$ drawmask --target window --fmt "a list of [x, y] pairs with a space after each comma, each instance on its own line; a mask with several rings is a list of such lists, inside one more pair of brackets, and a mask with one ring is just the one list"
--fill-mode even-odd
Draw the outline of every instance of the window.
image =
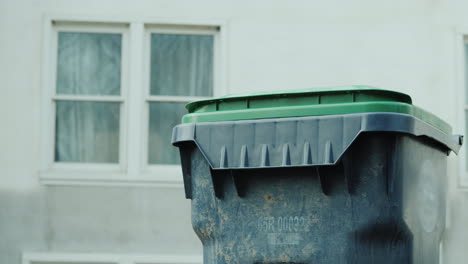
[[148, 156], [147, 160], [149, 164], [180, 164], [178, 151], [170, 143], [172, 128], [179, 123], [182, 117], [186, 113], [185, 104], [191, 101], [205, 99], [213, 95], [214, 43], [213, 30], [207, 29], [192, 31], [177, 30], [173, 29], [169, 31], [163, 28], [153, 27], [148, 27], [149, 41], [149, 79], [148, 92], [146, 100], [148, 104]]
[[138, 181], [181, 182], [178, 150], [170, 144], [172, 129], [186, 113], [185, 104], [194, 100], [206, 99], [222, 92], [220, 77], [220, 25], [211, 23], [206, 24], [118, 22], [67, 22], [51, 19], [46, 23], [47, 55], [44, 64], [45, 69], [44, 128], [44, 153], [41, 180], [45, 183], [63, 182], [76, 183], [100, 181], [111, 181], [115, 183], [126, 183]]
[[57, 53], [55, 94], [54, 98], [55, 106], [55, 141], [54, 162], [103, 163], [119, 163], [121, 104], [125, 103], [121, 98], [122, 33], [73, 32], [66, 29], [58, 29], [57, 36]]

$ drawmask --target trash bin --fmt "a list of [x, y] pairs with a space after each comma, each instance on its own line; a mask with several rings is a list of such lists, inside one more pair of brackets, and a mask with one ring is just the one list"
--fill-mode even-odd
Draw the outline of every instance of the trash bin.
[[417, 263], [426, 264], [439, 263], [439, 249], [445, 226], [445, 209], [447, 155], [452, 151], [457, 152], [462, 144], [462, 137], [452, 135], [450, 126], [439, 118], [413, 105], [410, 97], [406, 94], [364, 86], [349, 86], [321, 89], [240, 95], [193, 102], [186, 106], [190, 113], [183, 117], [183, 123], [174, 128], [172, 142], [180, 151], [186, 197], [192, 200], [192, 225], [203, 245], [204, 263], [278, 264], [295, 263]]

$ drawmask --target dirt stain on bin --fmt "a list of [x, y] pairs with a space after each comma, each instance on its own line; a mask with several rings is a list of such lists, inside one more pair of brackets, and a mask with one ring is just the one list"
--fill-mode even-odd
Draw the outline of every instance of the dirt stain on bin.
[[267, 195], [265, 195], [264, 198], [267, 202], [274, 203], [278, 202], [279, 200], [279, 198], [276, 198], [269, 194]]

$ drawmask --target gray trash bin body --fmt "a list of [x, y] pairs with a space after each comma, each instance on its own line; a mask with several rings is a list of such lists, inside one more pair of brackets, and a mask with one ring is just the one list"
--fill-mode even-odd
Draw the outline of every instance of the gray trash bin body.
[[375, 112], [332, 115], [190, 123], [183, 124], [174, 128], [173, 143], [180, 148], [186, 196], [192, 200], [192, 221], [194, 230], [203, 243], [205, 263], [439, 263], [439, 246], [445, 226], [446, 159], [450, 150], [457, 151], [461, 143], [448, 134], [411, 115], [400, 113]]

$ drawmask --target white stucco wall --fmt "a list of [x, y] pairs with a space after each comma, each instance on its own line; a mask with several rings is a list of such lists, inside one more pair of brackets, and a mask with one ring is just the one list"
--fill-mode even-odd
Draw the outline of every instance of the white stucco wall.
[[[37, 181], [40, 158], [40, 114], [43, 43], [43, 19], [46, 14], [131, 18], [215, 19], [225, 21], [227, 25], [226, 65], [225, 72], [228, 93], [267, 90], [280, 90], [351, 84], [366, 84], [407, 93], [413, 97], [414, 103], [438, 115], [453, 125], [456, 132], [461, 133], [463, 126], [456, 118], [463, 112], [456, 99], [462, 95], [457, 78], [456, 28], [468, 26], [468, 2], [450, 0], [386, 1], [253, 1], [183, 1], [139, 0], [129, 1], [101, 0], [61, 1], [43, 0], [2, 0], [0, 5], [0, 79], [2, 95], [0, 99], [0, 263], [19, 264], [22, 251], [143, 253], [154, 254], [200, 254], [201, 245], [191, 230], [190, 222], [189, 201], [185, 200], [182, 188], [135, 187], [108, 187], [44, 186]], [[444, 263], [465, 263], [468, 254], [465, 249], [468, 244], [468, 193], [458, 187], [458, 159], [452, 154], [449, 160], [449, 225], [444, 246]]]

